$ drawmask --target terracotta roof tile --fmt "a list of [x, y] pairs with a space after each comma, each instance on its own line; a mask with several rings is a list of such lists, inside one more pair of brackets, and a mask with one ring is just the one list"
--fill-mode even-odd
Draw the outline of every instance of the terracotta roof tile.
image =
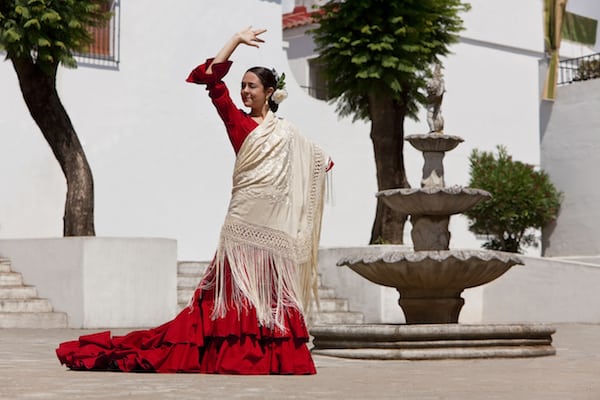
[[286, 13], [282, 15], [282, 26], [284, 30], [307, 25], [311, 24], [313, 21], [311, 14], [307, 10], [305, 6], [296, 6], [291, 13]]

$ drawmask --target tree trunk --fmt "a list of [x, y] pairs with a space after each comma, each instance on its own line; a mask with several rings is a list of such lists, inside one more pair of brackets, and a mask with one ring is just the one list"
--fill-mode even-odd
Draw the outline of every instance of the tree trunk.
[[94, 195], [92, 174], [84, 152], [69, 117], [60, 100], [56, 88], [57, 63], [48, 71], [40, 69], [31, 58], [11, 58], [19, 80], [20, 88], [29, 111], [52, 150], [65, 176], [67, 185], [67, 191], [63, 221], [63, 236], [94, 236]]
[[[406, 178], [403, 155], [404, 135], [404, 122], [406, 111], [401, 105], [384, 96], [369, 95], [369, 111], [371, 122], [371, 138], [373, 145], [377, 174], [378, 190], [382, 190], [411, 187]], [[406, 215], [393, 210], [386, 205], [381, 198], [378, 197], [376, 214], [371, 236], [370, 243], [403, 244], [404, 227], [407, 217]]]

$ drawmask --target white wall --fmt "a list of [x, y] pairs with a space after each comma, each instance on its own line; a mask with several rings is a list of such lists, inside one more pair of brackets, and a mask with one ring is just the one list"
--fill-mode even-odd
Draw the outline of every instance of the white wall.
[[600, 284], [600, 265], [549, 258], [522, 257], [524, 266], [515, 266], [497, 280], [481, 287], [482, 320], [473, 322], [494, 323], [534, 322], [545, 323], [600, 323], [600, 295], [597, 289]]
[[462, 16], [467, 30], [462, 32], [461, 36], [489, 43], [530, 50], [543, 50], [543, 0], [472, 0], [467, 2], [471, 5], [471, 10]]
[[597, 176], [600, 159], [600, 115], [597, 111], [600, 107], [600, 79], [595, 79], [557, 87], [557, 101], [547, 104], [545, 117], [548, 121], [541, 141], [542, 155], [542, 165], [559, 191], [565, 194], [556, 223], [544, 231], [544, 255], [552, 256], [596, 255], [600, 253], [600, 187]]

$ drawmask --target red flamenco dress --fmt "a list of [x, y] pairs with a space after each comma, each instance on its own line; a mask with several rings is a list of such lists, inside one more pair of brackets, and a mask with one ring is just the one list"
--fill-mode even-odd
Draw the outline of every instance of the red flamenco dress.
[[[192, 373], [237, 374], [315, 374], [316, 370], [307, 345], [309, 337], [303, 314], [295, 307], [286, 307], [283, 327], [271, 327], [261, 326], [254, 307], [248, 304], [235, 304], [230, 295], [227, 299], [227, 312], [223, 317], [213, 318], [215, 292], [210, 285], [200, 284], [189, 306], [184, 309], [171, 321], [152, 329], [134, 331], [122, 336], [114, 336], [108, 331], [82, 336], [78, 340], [62, 343], [55, 351], [61, 363], [74, 370], [102, 370], [171, 373], [181, 372]], [[256, 122], [241, 110], [236, 108], [222, 79], [229, 69], [231, 62], [213, 65], [213, 74], [208, 75], [204, 72], [208, 64], [199, 65], [189, 76], [188, 82], [206, 84], [210, 96], [226, 126], [232, 145], [237, 153], [247, 135], [258, 126]], [[225, 281], [226, 293], [232, 293], [232, 276], [227, 263], [225, 269]], [[213, 262], [202, 282], [209, 282], [214, 278], [215, 270]]]

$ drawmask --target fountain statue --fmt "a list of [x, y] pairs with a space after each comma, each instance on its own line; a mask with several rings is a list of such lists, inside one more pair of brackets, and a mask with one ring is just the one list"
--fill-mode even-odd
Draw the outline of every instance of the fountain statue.
[[[443, 162], [444, 154], [463, 142], [463, 138], [444, 134], [441, 113], [441, 101], [444, 91], [441, 67], [438, 63], [428, 86], [428, 117], [431, 133], [411, 135], [404, 139], [423, 153], [424, 163], [420, 188], [406, 188], [386, 190], [376, 193], [391, 208], [409, 216], [412, 226], [411, 235], [414, 251], [391, 251], [376, 256], [360, 254], [348, 256], [338, 261], [338, 265], [347, 267], [374, 283], [395, 288], [399, 293], [399, 304], [405, 316], [406, 325], [372, 325], [318, 326], [311, 329], [314, 339], [314, 352], [318, 354], [362, 358], [421, 358], [504, 357], [548, 355], [556, 353], [550, 342], [554, 328], [538, 325], [458, 325], [459, 314], [465, 300], [460, 296], [464, 289], [485, 284], [499, 277], [513, 266], [523, 263], [515, 254], [489, 250], [450, 250], [449, 218], [453, 215], [462, 213], [491, 197], [490, 193], [480, 189], [457, 186], [445, 187]], [[486, 348], [486, 343], [494, 345]]]
[[445, 89], [445, 85], [441, 70], [442, 67], [440, 63], [435, 63], [431, 79], [426, 83], [427, 100], [426, 104], [427, 114], [427, 121], [431, 132], [443, 133], [444, 120], [441, 111], [441, 106]]

